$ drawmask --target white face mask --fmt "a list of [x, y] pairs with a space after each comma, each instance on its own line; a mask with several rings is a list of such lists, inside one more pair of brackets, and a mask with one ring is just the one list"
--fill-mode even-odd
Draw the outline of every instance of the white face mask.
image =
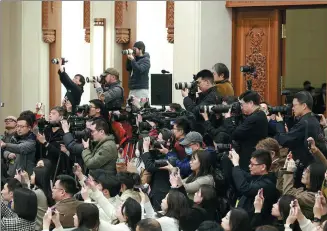
[[135, 151], [135, 155], [138, 159], [140, 156], [140, 152], [137, 148]]

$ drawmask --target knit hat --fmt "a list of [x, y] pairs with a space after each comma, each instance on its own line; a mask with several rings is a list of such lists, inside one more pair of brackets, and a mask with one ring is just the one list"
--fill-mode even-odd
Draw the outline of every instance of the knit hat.
[[135, 43], [133, 47], [138, 48], [138, 49], [143, 51], [144, 54], [145, 50], [145, 44], [141, 41], [139, 41]]

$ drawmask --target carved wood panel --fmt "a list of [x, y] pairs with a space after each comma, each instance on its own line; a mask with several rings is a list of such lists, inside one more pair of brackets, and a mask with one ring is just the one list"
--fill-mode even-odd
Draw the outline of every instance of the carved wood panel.
[[130, 17], [129, 4], [131, 4], [127, 1], [115, 1], [115, 20], [116, 38], [116, 42], [120, 44], [125, 44], [129, 42], [130, 40]]
[[167, 39], [169, 43], [174, 43], [174, 1], [167, 1], [166, 4], [166, 21], [167, 35]]
[[244, 7], [263, 6], [296, 6], [315, 5], [327, 5], [327, 1], [226, 1], [226, 7]]
[[87, 1], [84, 1], [83, 14], [83, 19], [84, 19], [83, 23], [83, 27], [85, 30], [85, 41], [88, 43], [90, 43], [90, 9], [91, 5], [89, 0], [85, 0]]
[[56, 38], [55, 29], [53, 24], [54, 16], [54, 2], [50, 1], [42, 1], [42, 23], [43, 41], [46, 43], [51, 43], [55, 42]]
[[[236, 93], [238, 95], [245, 91], [247, 87], [247, 80], [252, 79], [252, 89], [258, 92], [263, 100], [273, 105], [278, 105], [280, 97], [279, 90], [280, 65], [279, 64], [279, 51], [280, 47], [279, 43], [280, 39], [279, 34], [280, 23], [279, 10], [242, 10], [238, 9], [234, 11], [233, 20], [233, 28], [232, 75], [232, 80], [234, 84]], [[250, 65], [253, 64], [256, 68], [256, 78], [248, 74], [244, 74], [240, 72], [240, 67], [244, 65]]]

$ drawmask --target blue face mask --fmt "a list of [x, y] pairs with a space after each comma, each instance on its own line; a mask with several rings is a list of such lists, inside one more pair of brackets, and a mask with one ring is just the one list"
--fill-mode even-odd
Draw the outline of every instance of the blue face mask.
[[192, 155], [193, 151], [191, 147], [185, 147], [185, 153], [188, 155]]

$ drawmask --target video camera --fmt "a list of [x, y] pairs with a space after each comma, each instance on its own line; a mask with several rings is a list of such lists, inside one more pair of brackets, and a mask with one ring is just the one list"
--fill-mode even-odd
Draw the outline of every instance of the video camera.
[[85, 105], [80, 105], [76, 106], [76, 113], [81, 113], [86, 116], [86, 114], [87, 116], [90, 110], [90, 106], [87, 104], [83, 104]]
[[194, 76], [193, 74], [193, 81], [191, 82], [179, 82], [175, 83], [175, 88], [176, 90], [180, 90], [189, 89], [189, 97], [193, 99], [195, 99], [196, 94], [198, 91], [198, 87], [196, 79], [197, 79], [195, 74]]
[[67, 118], [67, 122], [70, 124], [70, 128], [71, 132], [79, 131], [83, 131], [86, 127], [86, 122], [89, 118], [82, 117], [76, 116], [70, 116]]

